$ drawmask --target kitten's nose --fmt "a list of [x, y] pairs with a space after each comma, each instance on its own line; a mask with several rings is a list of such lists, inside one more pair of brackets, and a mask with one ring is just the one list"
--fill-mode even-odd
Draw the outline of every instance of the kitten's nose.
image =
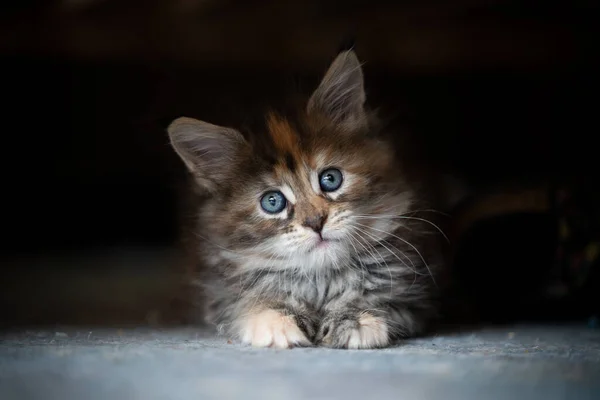
[[309, 217], [306, 218], [303, 223], [303, 226], [313, 229], [316, 232], [320, 234], [327, 219], [327, 215], [326, 214], [324, 215], [317, 215]]

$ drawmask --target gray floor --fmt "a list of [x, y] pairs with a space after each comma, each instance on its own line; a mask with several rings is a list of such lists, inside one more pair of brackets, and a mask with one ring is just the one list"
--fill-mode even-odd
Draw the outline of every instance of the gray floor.
[[163, 331], [143, 329], [133, 330], [67, 330], [17, 332], [0, 336], [0, 400], [21, 399], [112, 399], [283, 399], [372, 399], [387, 398], [416, 400], [425, 399], [600, 399], [600, 330], [581, 326], [519, 326], [413, 340], [386, 350], [353, 351], [314, 349], [275, 350], [249, 348], [192, 330]]

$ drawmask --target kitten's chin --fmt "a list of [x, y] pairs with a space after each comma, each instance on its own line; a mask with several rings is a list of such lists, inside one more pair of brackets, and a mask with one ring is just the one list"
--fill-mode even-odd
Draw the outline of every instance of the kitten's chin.
[[327, 239], [329, 240], [322, 240], [318, 242], [302, 256], [304, 263], [303, 263], [308, 269], [322, 270], [326, 268], [336, 268], [343, 264], [344, 264], [344, 259], [349, 257], [349, 252], [340, 240]]
[[319, 239], [309, 251], [309, 252], [318, 251], [327, 251], [327, 249], [331, 249], [335, 244], [335, 242], [339, 242], [337, 240], [329, 239]]

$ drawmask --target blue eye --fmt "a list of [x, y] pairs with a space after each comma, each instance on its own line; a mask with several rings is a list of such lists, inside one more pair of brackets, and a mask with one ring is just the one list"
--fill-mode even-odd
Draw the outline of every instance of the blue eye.
[[330, 169], [325, 170], [320, 174], [319, 179], [319, 184], [321, 188], [324, 192], [332, 192], [338, 190], [342, 184], [343, 180], [343, 176], [341, 172], [337, 169], [333, 168], [328, 168]]
[[282, 193], [278, 191], [270, 191], [263, 195], [260, 201], [261, 206], [266, 213], [275, 214], [279, 213], [285, 209], [287, 203], [286, 199]]

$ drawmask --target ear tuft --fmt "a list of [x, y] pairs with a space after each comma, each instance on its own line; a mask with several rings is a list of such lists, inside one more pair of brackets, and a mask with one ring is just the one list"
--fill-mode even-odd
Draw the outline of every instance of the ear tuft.
[[334, 123], [345, 125], [350, 128], [358, 127], [366, 123], [366, 116], [364, 105], [366, 98], [364, 87], [364, 80], [361, 65], [353, 49], [341, 52], [331, 64], [322, 81], [309, 100], [307, 108], [307, 113], [322, 113]]
[[229, 178], [233, 169], [237, 164], [236, 159], [247, 145], [242, 135], [234, 129], [219, 126], [190, 118], [182, 117], [173, 121], [167, 129], [172, 146], [190, 171], [193, 173], [199, 183], [210, 191], [214, 191]]

